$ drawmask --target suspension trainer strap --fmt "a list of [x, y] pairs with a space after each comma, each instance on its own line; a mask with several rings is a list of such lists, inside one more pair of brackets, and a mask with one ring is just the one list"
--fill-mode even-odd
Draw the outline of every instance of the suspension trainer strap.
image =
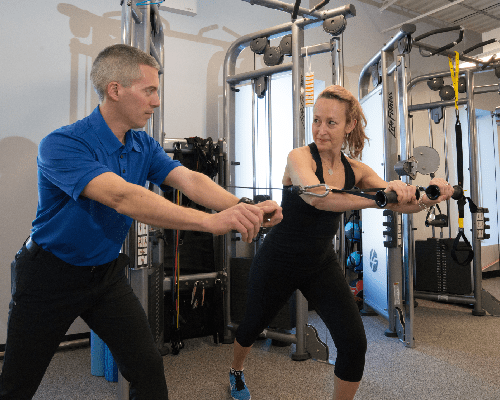
[[[458, 264], [463, 266], [468, 264], [472, 261], [474, 256], [474, 252], [470, 243], [466, 237], [462, 228], [458, 234], [453, 243], [451, 251], [451, 255], [454, 261]], [[466, 252], [466, 258], [460, 262], [457, 256], [457, 252]], [[463, 240], [463, 242], [460, 242], [461, 237]]]
[[[451, 254], [452, 257], [455, 262], [460, 265], [465, 265], [471, 262], [474, 256], [474, 252], [470, 243], [467, 239], [464, 233], [464, 212], [467, 199], [464, 195], [459, 199], [457, 200], [458, 210], [458, 234], [453, 243]], [[457, 178], [459, 187], [463, 187], [463, 159], [462, 136], [462, 130], [459, 117], [458, 102], [459, 59], [459, 53], [455, 51], [455, 59], [449, 58], [450, 71], [454, 89], [455, 97], [455, 112], [456, 116], [455, 131], [457, 158]], [[468, 253], [464, 260], [459, 261], [457, 255], [457, 251], [464, 251]], [[477, 208], [469, 197], [469, 204], [471, 213], [477, 212]], [[460, 242], [462, 238], [464, 242]]]

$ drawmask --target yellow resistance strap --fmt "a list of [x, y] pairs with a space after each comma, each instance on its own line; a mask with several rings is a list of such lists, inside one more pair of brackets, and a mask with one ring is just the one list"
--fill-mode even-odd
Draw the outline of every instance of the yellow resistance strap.
[[448, 57], [449, 59], [450, 72], [455, 94], [455, 109], [458, 116], [458, 91], [459, 69], [459, 54], [456, 50], [455, 53], [455, 58], [454, 63], [451, 57]]

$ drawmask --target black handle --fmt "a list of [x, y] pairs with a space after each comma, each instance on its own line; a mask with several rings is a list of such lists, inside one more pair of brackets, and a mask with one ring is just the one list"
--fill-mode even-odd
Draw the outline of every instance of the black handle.
[[424, 34], [419, 36], [414, 39], [414, 44], [421, 40], [430, 36], [441, 33], [457, 30], [459, 30], [459, 36], [457, 40], [430, 52], [430, 56], [435, 55], [440, 53], [453, 47], [459, 43], [463, 40], [464, 33], [464, 29], [460, 26], [452, 26], [454, 27], [449, 27], [430, 31]]
[[[436, 185], [429, 185], [425, 190], [425, 192], [427, 196], [430, 200], [436, 200], [440, 195], [440, 190], [438, 186]], [[454, 187], [453, 185], [454, 191], [452, 197], [454, 200], [458, 200], [463, 197], [464, 194], [462, 186], [456, 185]]]
[[[377, 206], [382, 208], [386, 206], [387, 204], [392, 203], [397, 203], [397, 192], [393, 191], [386, 192], [382, 190], [379, 191], [375, 193], [375, 201], [377, 205]], [[417, 200], [420, 198], [420, 191], [417, 189], [415, 193]]]

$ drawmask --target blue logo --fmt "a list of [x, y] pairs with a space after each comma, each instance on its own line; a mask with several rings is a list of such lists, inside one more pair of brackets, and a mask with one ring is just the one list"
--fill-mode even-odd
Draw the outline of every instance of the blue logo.
[[375, 271], [376, 273], [378, 266], [378, 259], [376, 251], [373, 249], [371, 249], [370, 252], [370, 259], [369, 261], [370, 267], [374, 273]]
[[146, 1], [142, 1], [136, 4], [136, 6], [149, 5], [160, 4], [164, 2], [166, 0], [161, 0], [157, 2], [150, 2], [153, 0], [144, 0]]

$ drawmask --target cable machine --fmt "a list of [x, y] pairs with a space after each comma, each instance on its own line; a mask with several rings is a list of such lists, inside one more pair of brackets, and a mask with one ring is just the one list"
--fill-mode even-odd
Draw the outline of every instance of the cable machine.
[[[367, 135], [372, 138], [382, 138], [382, 142], [374, 139], [364, 151], [364, 161], [373, 166], [376, 172], [386, 180], [401, 179], [407, 183], [416, 178], [417, 173], [433, 176], [439, 166], [439, 156], [433, 148], [424, 146], [413, 149], [414, 138], [409, 113], [421, 109], [432, 109], [442, 106], [455, 105], [454, 101], [423, 105], [409, 105], [409, 93], [415, 84], [439, 76], [448, 76], [450, 72], [427, 75], [410, 81], [409, 54], [413, 45], [434, 54], [455, 55], [450, 49], [462, 40], [463, 29], [455, 27], [433, 31], [412, 40], [416, 27], [407, 23], [362, 69], [359, 80], [359, 98], [368, 120]], [[388, 320], [389, 326], [385, 333], [388, 336], [396, 336], [408, 347], [415, 347], [413, 331], [415, 296], [415, 245], [413, 215], [401, 214], [386, 210], [382, 213], [369, 209], [362, 212], [364, 220], [370, 220], [370, 233], [362, 231], [363, 244], [364, 312], [368, 315], [374, 311]], [[489, 311], [496, 314], [499, 307], [481, 289], [480, 241], [484, 236], [484, 225], [476, 221], [484, 221], [485, 209], [479, 208], [479, 212], [473, 215], [473, 239], [474, 261], [473, 265], [474, 287], [474, 296], [461, 297], [460, 302], [474, 305], [474, 315], [485, 315], [483, 299], [488, 298]], [[478, 192], [477, 139], [475, 129], [476, 124], [473, 97], [474, 93], [473, 70], [465, 70], [465, 78], [468, 89], [467, 99], [459, 99], [457, 104], [467, 104], [468, 110], [470, 173], [470, 181], [475, 183], [471, 189], [471, 200], [479, 205]], [[460, 31], [458, 40], [440, 48], [425, 44], [421, 40], [431, 35], [455, 30]], [[460, 54], [460, 60], [473, 62], [477, 71], [495, 67], [498, 63], [492, 59], [486, 64]], [[418, 297], [450, 301], [455, 299], [442, 294], [424, 295], [418, 292]]]
[[[163, 351], [164, 337], [163, 283], [164, 279], [164, 242], [160, 239], [163, 234], [161, 229], [134, 221], [122, 249], [130, 258], [130, 264], [127, 274], [128, 280], [146, 312], [154, 338], [161, 352]], [[146, 132], [161, 144], [163, 142], [164, 98], [164, 77], [163, 73], [164, 61], [164, 40], [163, 29], [157, 5], [135, 0], [131, 1], [121, 0], [122, 11], [121, 43], [136, 47], [153, 56], [160, 65], [158, 94], [160, 101], [160, 105], [155, 111], [152, 118], [148, 121]], [[122, 400], [129, 400], [129, 384], [119, 372], [118, 381], [118, 398]], [[160, 195], [160, 189], [151, 185], [150, 189]], [[138, 7], [137, 3], [141, 3]]]
[[[291, 71], [292, 83], [293, 148], [305, 145], [305, 85], [304, 56], [331, 52], [333, 68], [332, 73], [334, 83], [341, 85], [343, 68], [339, 35], [345, 30], [346, 18], [355, 16], [355, 6], [348, 5], [325, 11], [318, 11], [329, 1], [323, 1], [311, 10], [300, 7], [300, 1], [296, 1], [294, 5], [274, 0], [243, 0], [248, 2], [291, 13], [293, 21], [241, 37], [230, 46], [225, 56], [223, 75], [223, 135], [227, 142], [228, 160], [226, 167], [227, 189], [234, 191], [239, 160], [235, 159], [235, 143], [238, 139], [235, 126], [237, 86], [252, 81], [254, 91], [252, 103], [254, 109], [255, 97], [266, 97], [268, 121], [271, 121], [271, 76]], [[296, 344], [296, 351], [291, 357], [295, 360], [304, 360], [312, 357], [319, 360], [328, 361], [328, 347], [320, 341], [314, 328], [307, 324], [307, 301], [298, 290], [296, 296], [296, 334], [289, 334], [266, 329], [260, 336]], [[235, 73], [238, 55], [248, 46], [257, 54], [263, 54], [266, 67], [245, 73]], [[304, 29], [320, 26], [334, 37], [327, 43], [304, 47]], [[225, 268], [227, 281], [231, 282], [231, 265], [236, 253], [237, 237], [232, 233], [226, 235]], [[231, 319], [231, 288], [228, 284], [225, 296], [227, 328], [224, 335], [226, 342], [232, 342], [231, 332], [237, 328], [237, 324]], [[255, 139], [257, 127], [253, 117], [252, 128], [252, 164], [254, 171], [253, 189], [256, 198], [256, 183], [255, 179], [256, 157]], [[272, 128], [269, 128], [268, 143], [270, 169], [273, 165], [272, 148]], [[270, 40], [282, 38], [279, 46], [270, 46]], [[283, 63], [284, 55], [291, 55], [291, 62]], [[269, 189], [274, 185], [269, 177]]]

